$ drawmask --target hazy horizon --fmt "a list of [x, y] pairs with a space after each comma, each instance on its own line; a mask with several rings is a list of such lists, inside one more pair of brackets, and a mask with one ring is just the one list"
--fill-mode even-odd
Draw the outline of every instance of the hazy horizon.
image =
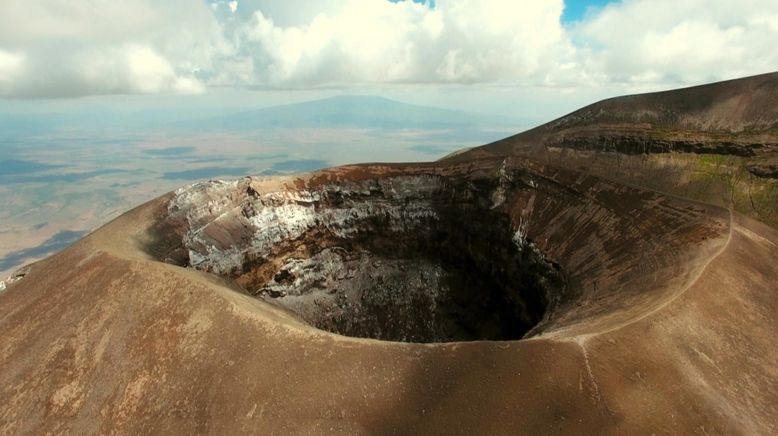
[[230, 179], [250, 175], [271, 175], [310, 171], [330, 166], [368, 161], [413, 161], [434, 160], [458, 149], [496, 140], [529, 127], [526, 120], [405, 104], [380, 97], [346, 95], [287, 105], [227, 111], [199, 111], [159, 118], [156, 113], [127, 116], [121, 113], [97, 113], [94, 121], [77, 113], [20, 114], [0, 120], [0, 219], [4, 224], [0, 232], [0, 277], [25, 264], [52, 254], [130, 208], [183, 185], [210, 178]]

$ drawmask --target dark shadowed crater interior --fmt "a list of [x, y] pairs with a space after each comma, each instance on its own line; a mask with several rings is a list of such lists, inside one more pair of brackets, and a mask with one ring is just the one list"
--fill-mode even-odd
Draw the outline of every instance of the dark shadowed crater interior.
[[[240, 249], [241, 265], [220, 272], [234, 279], [253, 295], [288, 309], [318, 328], [348, 336], [407, 342], [435, 342], [520, 339], [548, 315], [565, 284], [561, 270], [518, 233], [507, 212], [494, 200], [497, 183], [456, 183], [436, 177], [421, 180], [384, 179], [355, 186], [327, 186], [303, 192], [267, 195], [252, 192], [232, 224], [222, 216], [218, 229], [207, 229], [190, 243], [190, 254], [209, 246], [226, 251]], [[214, 271], [220, 265], [213, 260], [220, 253], [211, 249], [203, 258], [190, 258], [193, 267]]]

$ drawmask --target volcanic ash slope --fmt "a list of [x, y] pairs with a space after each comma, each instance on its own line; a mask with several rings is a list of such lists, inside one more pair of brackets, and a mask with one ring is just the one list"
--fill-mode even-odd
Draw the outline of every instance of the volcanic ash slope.
[[132, 210], [58, 254], [30, 266], [0, 293], [0, 432], [4, 434], [584, 434], [778, 434], [778, 298], [778, 231], [729, 209], [617, 182], [501, 146], [468, 152], [437, 163], [345, 166], [300, 176], [202, 182], [173, 192]]

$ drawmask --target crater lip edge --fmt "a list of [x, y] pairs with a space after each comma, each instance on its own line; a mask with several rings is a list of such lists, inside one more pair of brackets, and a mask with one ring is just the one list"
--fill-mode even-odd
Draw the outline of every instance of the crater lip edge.
[[[631, 271], [614, 272], [605, 262], [615, 258], [632, 262], [648, 254], [619, 240], [617, 230], [601, 241], [596, 238], [602, 224], [593, 219], [592, 208], [626, 228], [639, 219], [600, 201], [609, 197], [615, 205], [625, 195], [641, 193], [644, 202], [675, 202], [681, 200], [591, 177], [582, 180], [570, 170], [551, 169], [523, 160], [519, 163], [501, 159], [461, 165], [366, 165], [339, 167], [293, 177], [201, 182], [179, 190], [168, 199], [167, 213], [155, 223], [156, 235], [167, 234], [167, 243], [157, 244], [166, 261], [231, 279], [249, 294], [292, 313], [314, 328], [341, 336], [404, 343], [516, 342], [559, 330], [645, 298], [646, 289], [631, 289], [624, 299], [615, 294], [619, 280], [601, 283], [598, 274], [617, 274], [616, 279], [637, 281]], [[655, 217], [679, 226], [693, 217], [697, 230], [712, 231], [702, 210], [680, 213], [675, 211]], [[582, 273], [578, 258], [583, 255], [606, 257]], [[590, 219], [592, 229], [576, 231], [576, 219]], [[593, 297], [607, 300], [598, 308], [589, 307]], [[667, 282], [671, 265], [660, 265]], [[649, 234], [638, 234], [631, 239], [647, 241]], [[584, 195], [581, 184], [594, 191]], [[605, 251], [605, 244], [620, 244]], [[645, 208], [643, 215], [658, 212]]]

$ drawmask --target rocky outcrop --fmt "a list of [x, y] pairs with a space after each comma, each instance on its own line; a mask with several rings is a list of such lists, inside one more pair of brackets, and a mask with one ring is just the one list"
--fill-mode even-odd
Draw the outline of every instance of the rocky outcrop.
[[609, 152], [615, 152], [632, 155], [639, 154], [666, 153], [678, 152], [684, 153], [731, 155], [741, 157], [751, 157], [755, 156], [764, 150], [778, 149], [778, 143], [768, 142], [755, 142], [729, 141], [718, 139], [701, 139], [695, 140], [666, 138], [658, 138], [647, 135], [641, 136], [618, 134], [603, 134], [594, 135], [577, 135], [573, 134], [549, 140], [546, 145], [554, 147], [564, 147], [582, 150]]
[[19, 281], [24, 278], [27, 274], [29, 267], [22, 267], [14, 272], [4, 280], [0, 282], [0, 292], [5, 291], [8, 287], [14, 283]]
[[748, 171], [755, 176], [763, 178], [767, 178], [778, 179], [778, 164], [752, 164], [747, 166]]

